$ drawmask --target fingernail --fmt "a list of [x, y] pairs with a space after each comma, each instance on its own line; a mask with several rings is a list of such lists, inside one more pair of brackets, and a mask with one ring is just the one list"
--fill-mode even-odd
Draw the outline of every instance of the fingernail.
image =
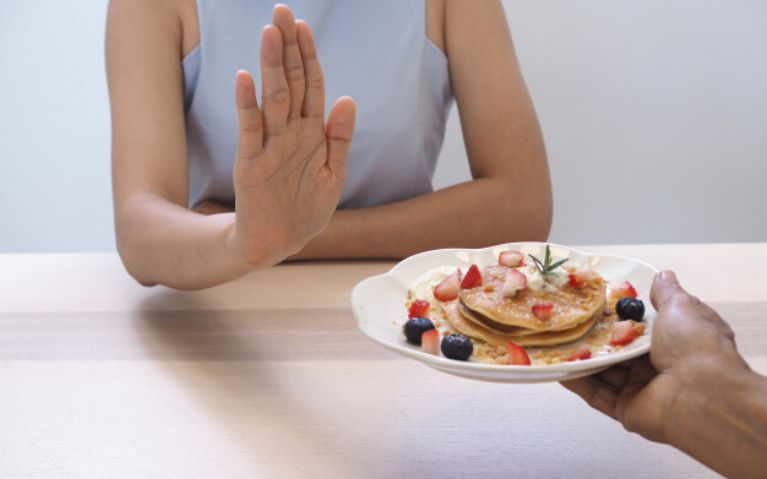
[[668, 281], [676, 283], [678, 282], [677, 278], [674, 272], [670, 270], [665, 270], [660, 273], [660, 278], [665, 281]]

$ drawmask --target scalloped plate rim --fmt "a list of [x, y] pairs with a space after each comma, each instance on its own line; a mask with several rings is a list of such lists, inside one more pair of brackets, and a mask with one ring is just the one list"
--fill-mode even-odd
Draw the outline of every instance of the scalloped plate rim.
[[[469, 361], [458, 361], [426, 353], [399, 343], [391, 342], [379, 337], [367, 328], [362, 318], [364, 313], [360, 311], [357, 298], [362, 290], [372, 284], [390, 277], [400, 284], [398, 279], [394, 277], [394, 273], [411, 263], [428, 256], [456, 253], [478, 254], [498, 248], [510, 248], [533, 245], [541, 246], [548, 245], [553, 248], [560, 248], [588, 258], [594, 257], [611, 258], [643, 266], [657, 273], [659, 270], [645, 261], [622, 255], [595, 253], [587, 253], [574, 248], [554, 243], [527, 241], [504, 243], [482, 248], [446, 248], [421, 252], [401, 260], [386, 272], [363, 279], [354, 286], [350, 295], [352, 310], [357, 322], [358, 327], [366, 336], [390, 350], [422, 362], [440, 371], [452, 374], [448, 369], [459, 371], [466, 373], [457, 375], [483, 380], [498, 380], [506, 382], [534, 382], [557, 381], [575, 378], [575, 373], [578, 377], [591, 370], [595, 373], [608, 367], [642, 355], [650, 350], [651, 335], [645, 335], [646, 341], [637, 347], [590, 359], [549, 365], [534, 365], [528, 366], [491, 364]], [[487, 379], [471, 373], [484, 372], [503, 375], [503, 378]], [[535, 378], [535, 375], [555, 375], [564, 372], [565, 378]]]

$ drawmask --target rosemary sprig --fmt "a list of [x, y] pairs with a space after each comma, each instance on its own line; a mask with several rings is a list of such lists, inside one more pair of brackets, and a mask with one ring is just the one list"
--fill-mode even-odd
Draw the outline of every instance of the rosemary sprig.
[[536, 268], [541, 274], [544, 278], [548, 275], [553, 275], [555, 269], [565, 263], [569, 259], [565, 258], [552, 264], [551, 261], [550, 248], [548, 244], [546, 246], [544, 260], [543, 262], [534, 256], [528, 253], [528, 255], [534, 263]]

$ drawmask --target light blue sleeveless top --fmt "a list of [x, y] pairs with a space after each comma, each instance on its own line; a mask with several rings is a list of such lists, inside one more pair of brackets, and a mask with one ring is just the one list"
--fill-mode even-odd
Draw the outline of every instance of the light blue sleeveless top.
[[[313, 30], [326, 80], [326, 113], [338, 97], [346, 94], [356, 99], [357, 120], [349, 158], [348, 176], [339, 206], [343, 208], [365, 207], [406, 199], [432, 191], [431, 180], [443, 139], [446, 118], [453, 101], [446, 56], [427, 37], [425, 31], [425, 0], [295, 0], [289, 3], [296, 17], [307, 21]], [[234, 100], [234, 80], [238, 68], [253, 72], [260, 99], [259, 49], [262, 27], [270, 22], [274, 1], [252, 0], [197, 0], [201, 44], [183, 60], [190, 191], [190, 206], [207, 199], [233, 204], [232, 168], [236, 150], [238, 126]]]

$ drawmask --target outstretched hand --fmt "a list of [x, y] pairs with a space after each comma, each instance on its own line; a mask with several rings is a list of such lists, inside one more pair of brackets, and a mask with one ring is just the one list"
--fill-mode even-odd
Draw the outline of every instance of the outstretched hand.
[[651, 299], [657, 313], [653, 326], [651, 353], [628, 363], [615, 366], [596, 375], [561, 383], [567, 388], [579, 395], [591, 406], [622, 423], [627, 430], [638, 433], [650, 440], [669, 443], [670, 417], [685, 415], [675, 409], [679, 395], [702, 392], [698, 388], [708, 386], [704, 378], [709, 370], [720, 370], [731, 367], [735, 370], [748, 367], [736, 350], [733, 332], [714, 310], [684, 290], [672, 272], [666, 271], [656, 276], [652, 286]]
[[262, 85], [261, 105], [257, 102], [254, 82], [250, 72], [238, 71], [236, 79], [236, 103], [239, 126], [239, 139], [233, 174], [235, 197], [235, 223], [228, 240], [239, 257], [252, 264], [276, 263], [301, 249], [310, 239], [323, 230], [336, 208], [346, 178], [348, 154], [355, 124], [355, 103], [349, 96], [338, 99], [331, 109], [326, 122], [324, 118], [324, 79], [312, 33], [307, 23], [295, 20], [288, 6], [279, 5], [274, 8], [273, 23], [264, 28], [261, 41], [260, 62]]

